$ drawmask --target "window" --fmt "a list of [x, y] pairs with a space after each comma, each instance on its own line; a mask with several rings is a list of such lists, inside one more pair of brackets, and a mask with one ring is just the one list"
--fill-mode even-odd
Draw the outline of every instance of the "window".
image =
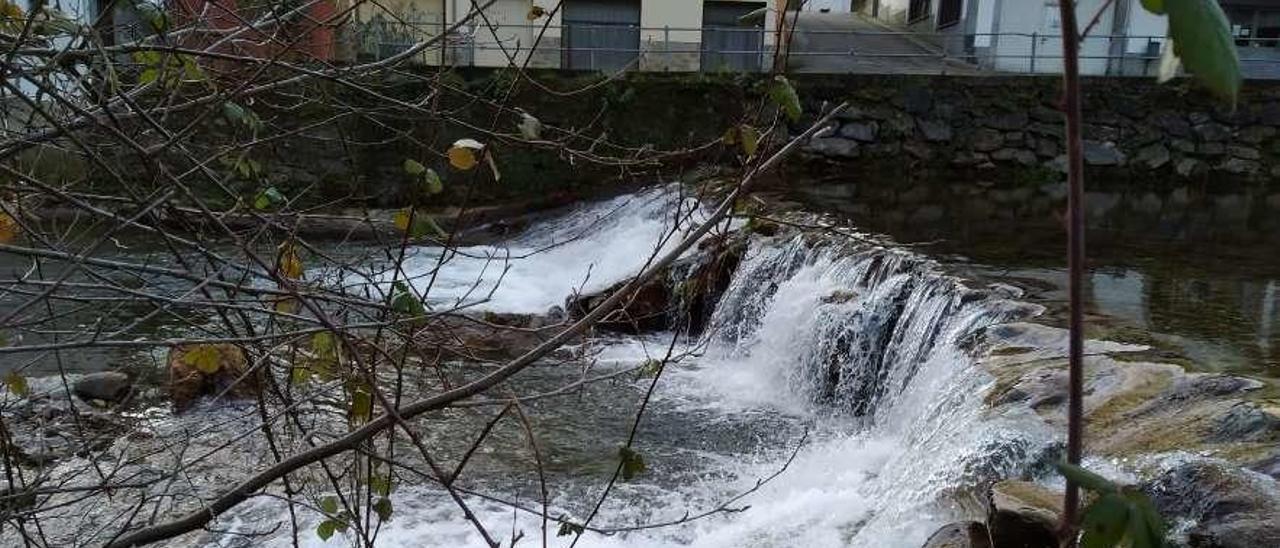
[[914, 22], [928, 17], [932, 11], [932, 0], [911, 0], [909, 5], [908, 14], [908, 22]]
[[937, 21], [938, 28], [944, 28], [960, 22], [963, 3], [963, 0], [941, 0], [938, 10]]

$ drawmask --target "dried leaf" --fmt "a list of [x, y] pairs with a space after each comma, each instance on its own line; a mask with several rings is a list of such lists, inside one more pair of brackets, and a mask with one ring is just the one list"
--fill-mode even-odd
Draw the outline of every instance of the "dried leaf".
[[25, 376], [16, 371], [10, 371], [4, 376], [3, 383], [8, 390], [15, 395], [22, 397], [26, 396], [30, 393], [28, 382]]
[[624, 446], [619, 449], [619, 455], [622, 465], [621, 471], [623, 479], [628, 481], [646, 470], [646, 464], [642, 456], [629, 447]]
[[501, 174], [492, 153], [488, 151], [484, 151], [484, 158], [493, 175], [495, 182], [501, 181]]
[[473, 169], [478, 162], [478, 155], [484, 147], [483, 144], [472, 139], [460, 139], [454, 143], [447, 153], [451, 165], [455, 168], [462, 171]]
[[536, 5], [532, 5], [527, 15], [527, 20], [532, 21], [536, 20], [547, 15], [547, 11], [543, 7]]
[[291, 242], [286, 242], [280, 246], [277, 256], [277, 272], [282, 276], [289, 279], [294, 280], [301, 278], [303, 274], [303, 264], [294, 244]]
[[537, 118], [525, 112], [521, 112], [521, 121], [518, 125], [518, 129], [523, 137], [528, 140], [536, 140], [540, 139], [542, 124]]
[[9, 243], [16, 239], [21, 230], [20, 226], [16, 219], [4, 211], [0, 211], [0, 243]]

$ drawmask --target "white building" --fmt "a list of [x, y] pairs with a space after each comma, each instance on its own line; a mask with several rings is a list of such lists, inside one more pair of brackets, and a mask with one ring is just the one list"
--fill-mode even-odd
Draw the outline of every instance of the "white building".
[[[1057, 0], [862, 0], [853, 7], [862, 14], [913, 32], [953, 56], [969, 59], [984, 67], [999, 71], [1053, 73], [1061, 70], [1060, 9]], [[1140, 75], [1155, 72], [1166, 31], [1166, 17], [1148, 13], [1138, 0], [1077, 0], [1077, 18], [1082, 28], [1088, 24], [1101, 7], [1105, 6], [1081, 47], [1081, 70], [1084, 74]], [[1273, 0], [1220, 0], [1232, 24], [1246, 76], [1255, 77], [1280, 77], [1280, 51], [1280, 2]]]

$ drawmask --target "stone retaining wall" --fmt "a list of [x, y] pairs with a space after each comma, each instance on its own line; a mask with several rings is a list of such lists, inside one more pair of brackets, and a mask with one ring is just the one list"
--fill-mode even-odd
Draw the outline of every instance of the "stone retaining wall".
[[[800, 78], [801, 93], [815, 113], [822, 101], [833, 102], [847, 98], [853, 102], [834, 134], [813, 141], [807, 148], [812, 155], [851, 165], [882, 161], [929, 169], [935, 174], [989, 174], [996, 179], [1034, 167], [1059, 172], [1065, 169], [1062, 113], [1056, 108], [1061, 86], [1057, 77], [1014, 76], [1002, 77], [849, 76], [835, 78], [827, 77]], [[1280, 86], [1261, 82], [1247, 82], [1236, 109], [1193, 88], [1189, 82], [1160, 85], [1147, 78], [1098, 78], [1085, 80], [1085, 161], [1096, 171], [1107, 171], [1109, 178], [1132, 176], [1159, 180], [1214, 178], [1214, 184], [1266, 182], [1280, 173]]]

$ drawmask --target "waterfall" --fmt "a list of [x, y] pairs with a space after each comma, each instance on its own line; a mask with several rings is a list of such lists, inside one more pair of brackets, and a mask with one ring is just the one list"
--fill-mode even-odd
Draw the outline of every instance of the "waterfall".
[[[678, 525], [607, 536], [588, 534], [580, 545], [632, 547], [844, 546], [917, 548], [940, 524], [979, 516], [978, 494], [993, 480], [1024, 474], [1056, 447], [1056, 438], [1032, 411], [1016, 408], [992, 410], [982, 400], [993, 381], [975, 362], [974, 343], [989, 326], [1026, 317], [1036, 311], [991, 289], [968, 287], [926, 257], [907, 249], [810, 232], [794, 236], [754, 237], [698, 340], [681, 340], [679, 347], [693, 357], [667, 367], [633, 445], [649, 463], [645, 474], [616, 486], [593, 526], [614, 527], [678, 520], [750, 490], [730, 511]], [[588, 272], [593, 286], [602, 288], [635, 272], [673, 222], [670, 193], [644, 193], [584, 209], [534, 229], [509, 247], [527, 249], [554, 244], [553, 251], [523, 258], [485, 308], [513, 312], [540, 311], [563, 300]], [[650, 379], [622, 377], [610, 384], [531, 407], [532, 422], [547, 428], [547, 457], [563, 463], [550, 472], [552, 515], [582, 516], [589, 512], [612, 467], [618, 446]], [[393, 495], [399, 517], [381, 528], [378, 546], [482, 546], [483, 542], [449, 499], [434, 488], [409, 486]], [[592, 343], [605, 348], [593, 362], [597, 372], [632, 367], [663, 352], [676, 333], [610, 337]], [[468, 478], [467, 487], [531, 505], [536, 478], [517, 460], [508, 472]], [[541, 526], [539, 516], [490, 501], [470, 499], [472, 509], [482, 522], [531, 535]], [[533, 367], [516, 380], [548, 388], [578, 379], [577, 367]], [[444, 289], [475, 282], [475, 267]], [[278, 504], [255, 512], [277, 520], [283, 511]], [[551, 544], [568, 547], [571, 537], [555, 538], [553, 524]], [[303, 545], [325, 546], [308, 531]], [[785, 468], [771, 483], [757, 483]], [[290, 541], [280, 536], [272, 545], [286, 546]], [[624, 204], [621, 213], [599, 214]]]

